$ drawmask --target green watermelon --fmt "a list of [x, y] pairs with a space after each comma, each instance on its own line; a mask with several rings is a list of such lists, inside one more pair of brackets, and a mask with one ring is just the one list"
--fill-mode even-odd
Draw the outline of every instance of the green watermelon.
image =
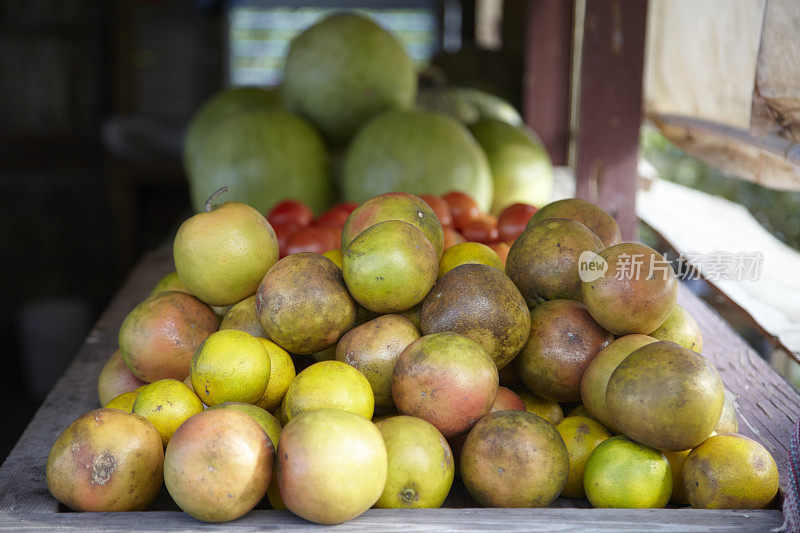
[[315, 24], [296, 37], [291, 43], [286, 62], [282, 94], [287, 107], [307, 118], [318, 127], [333, 144], [340, 144], [348, 140], [363, 122], [386, 109], [409, 108], [413, 105], [417, 89], [417, 76], [415, 67], [402, 45], [390, 34], [367, 17], [352, 13], [338, 13], [330, 16]]
[[376, 195], [394, 191], [411, 193], [440, 195], [453, 190], [459, 190], [470, 194], [482, 209], [488, 210], [492, 202], [493, 184], [490, 170], [485, 154], [465, 126], [450, 116], [432, 112], [392, 110], [379, 115], [364, 125], [353, 138], [345, 158], [342, 191], [345, 200], [360, 203]]
[[194, 143], [208, 135], [223, 120], [240, 113], [254, 110], [281, 107], [281, 98], [279, 92], [275, 89], [265, 89], [257, 87], [237, 87], [222, 90], [211, 97], [205, 102], [194, 115], [187, 130], [187, 144]]
[[477, 89], [458, 87], [433, 87], [421, 89], [418, 94], [416, 104], [417, 108], [422, 110], [435, 111], [448, 114], [468, 125], [487, 119], [495, 119], [514, 125], [520, 125], [524, 122], [516, 109], [509, 102], [495, 95]]
[[194, 209], [201, 212], [209, 195], [222, 186], [229, 186], [229, 191], [219, 200], [245, 202], [265, 214], [279, 200], [293, 198], [304, 202], [318, 213], [329, 207], [333, 197], [333, 185], [329, 168], [329, 156], [323, 140], [317, 131], [304, 119], [279, 108], [256, 108], [219, 118], [212, 127], [204, 127], [205, 121], [194, 120], [189, 128], [184, 148], [184, 162]]
[[506, 207], [515, 203], [526, 203], [541, 207], [550, 201], [553, 188], [553, 169], [549, 156], [540, 140], [532, 130], [524, 127], [517, 127], [498, 120], [484, 120], [471, 126], [470, 130], [487, 155], [494, 180], [494, 198], [490, 212], [498, 215]]

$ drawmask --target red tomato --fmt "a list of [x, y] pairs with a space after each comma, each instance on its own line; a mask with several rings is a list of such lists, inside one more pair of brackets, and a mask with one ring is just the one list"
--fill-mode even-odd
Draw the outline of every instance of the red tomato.
[[453, 220], [449, 205], [441, 197], [432, 195], [421, 195], [420, 198], [424, 200], [432, 209], [439, 219], [444, 228], [453, 227]]
[[274, 226], [280, 224], [291, 221], [295, 222], [298, 226], [308, 226], [312, 221], [314, 217], [313, 211], [306, 205], [299, 201], [291, 199], [287, 199], [276, 204], [270, 211], [267, 216], [268, 221]]
[[341, 246], [342, 227], [324, 226], [318, 226], [327, 230], [331, 233], [334, 245], [331, 249], [339, 249]]
[[333, 207], [341, 208], [347, 211], [349, 213], [348, 214], [353, 212], [360, 204], [359, 204], [355, 202], [343, 202], [338, 204], [337, 204]]
[[315, 226], [328, 227], [343, 228], [346, 221], [349, 216], [349, 212], [345, 208], [340, 205], [331, 208], [319, 216], [315, 222]]
[[501, 240], [508, 242], [513, 242], [525, 229], [529, 220], [538, 209], [531, 205], [520, 203], [516, 203], [505, 208], [500, 215], [498, 221], [498, 228]]
[[460, 231], [472, 220], [480, 215], [480, 210], [477, 204], [468, 194], [458, 191], [453, 191], [442, 196], [442, 198], [449, 206], [452, 217], [453, 225], [455, 229]]
[[443, 249], [447, 250], [446, 249], [456, 244], [461, 243], [466, 241], [463, 236], [455, 230], [451, 228], [444, 228], [444, 234]]
[[300, 227], [295, 221], [290, 221], [280, 224], [276, 224], [272, 226], [277, 238], [279, 246], [279, 257], [283, 258], [286, 254], [285, 251], [287, 243], [290, 237], [300, 229]]
[[507, 256], [511, 247], [507, 243], [500, 241], [485, 244], [490, 248], [495, 251], [503, 264], [505, 266]]
[[329, 228], [314, 226], [308, 226], [298, 230], [289, 239], [286, 246], [285, 254], [289, 255], [302, 252], [313, 252], [321, 254], [329, 250], [338, 248], [339, 244], [336, 241], [334, 232]]
[[498, 218], [492, 214], [480, 212], [473, 220], [477, 220], [484, 221], [495, 227], [499, 226], [498, 225]]
[[499, 233], [496, 225], [493, 225], [490, 220], [480, 219], [476, 219], [471, 221], [463, 228], [461, 233], [467, 241], [471, 242], [488, 243], [497, 241], [499, 237]]

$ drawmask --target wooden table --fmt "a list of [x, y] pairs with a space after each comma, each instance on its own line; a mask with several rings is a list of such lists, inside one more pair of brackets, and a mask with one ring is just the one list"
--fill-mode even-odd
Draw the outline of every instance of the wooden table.
[[[170, 251], [163, 250], [150, 253], [142, 260], [88, 336], [72, 364], [55, 386], [0, 469], [0, 530], [170, 530], [211, 529], [245, 531], [285, 528], [297, 531], [321, 527], [352, 531], [467, 531], [486, 530], [571, 531], [766, 531], [781, 525], [783, 518], [780, 510], [696, 510], [688, 508], [645, 510], [589, 509], [585, 501], [559, 499], [548, 509], [475, 509], [462, 489], [456, 488], [446, 504], [450, 508], [426, 510], [370, 510], [357, 519], [340, 526], [316, 526], [285, 511], [274, 511], [259, 507], [242, 519], [222, 525], [203, 524], [180, 512], [163, 489], [150, 511], [133, 513], [69, 513], [49, 494], [45, 481], [45, 465], [50, 446], [65, 427], [84, 412], [98, 407], [96, 388], [97, 377], [104, 363], [117, 346], [117, 330], [129, 311], [147, 295], [157, 280], [172, 268]], [[788, 450], [792, 429], [800, 414], [800, 397], [795, 389], [776, 373], [713, 311], [683, 286], [678, 300], [697, 320], [704, 333], [704, 354], [716, 365], [729, 389], [738, 396], [735, 403], [741, 433], [756, 438], [773, 454], [779, 467], [781, 487], [785, 487], [788, 480]]]

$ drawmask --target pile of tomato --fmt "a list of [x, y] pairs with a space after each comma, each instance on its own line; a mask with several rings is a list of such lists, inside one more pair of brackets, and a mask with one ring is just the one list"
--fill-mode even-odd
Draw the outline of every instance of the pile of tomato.
[[[481, 211], [474, 199], [464, 192], [453, 191], [441, 196], [427, 195], [420, 196], [436, 213], [444, 229], [444, 248], [463, 242], [479, 242], [492, 248], [504, 263], [511, 244], [522, 232], [537, 208], [531, 205], [519, 203], [510, 205], [497, 216]], [[278, 203], [267, 214], [267, 218], [274, 229], [278, 240], [281, 257], [300, 252], [310, 252], [321, 253], [340, 248], [342, 230], [349, 215], [359, 204], [349, 202], [336, 204], [316, 218], [312, 210], [305, 204], [297, 200], [289, 199]]]

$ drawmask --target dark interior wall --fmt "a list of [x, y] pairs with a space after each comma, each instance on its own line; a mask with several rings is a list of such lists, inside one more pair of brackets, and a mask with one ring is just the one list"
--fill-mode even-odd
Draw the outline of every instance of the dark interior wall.
[[[23, 370], [29, 366], [21, 354], [30, 352], [22, 337], [47, 336], [56, 339], [54, 349], [73, 350], [85, 331], [88, 311], [107, 296], [114, 283], [102, 256], [114, 234], [107, 221], [111, 216], [105, 201], [102, 153], [97, 132], [103, 116], [105, 90], [103, 78], [104, 50], [103, 12], [95, 1], [17, 1], [0, 2], [0, 169], [0, 238], [3, 244], [3, 259], [0, 263], [3, 303], [0, 307], [0, 350], [2, 354], [0, 401], [9, 406], [10, 429], [0, 437], [0, 452], [8, 451], [8, 440], [25, 424], [39, 398], [31, 381], [59, 371], [65, 362], [56, 360], [40, 369], [37, 376]], [[70, 313], [76, 322], [56, 320], [46, 309]]]
[[142, 252], [163, 242], [189, 206], [178, 155], [184, 123], [202, 100], [221, 85], [218, 12], [201, 9], [191, 0], [153, 1], [111, 0], [0, 0], [0, 237], [3, 251], [0, 267], [0, 403], [9, 406], [8, 419], [11, 427], [0, 436], [0, 461], [5, 456], [48, 389], [71, 358], [88, 329]]

